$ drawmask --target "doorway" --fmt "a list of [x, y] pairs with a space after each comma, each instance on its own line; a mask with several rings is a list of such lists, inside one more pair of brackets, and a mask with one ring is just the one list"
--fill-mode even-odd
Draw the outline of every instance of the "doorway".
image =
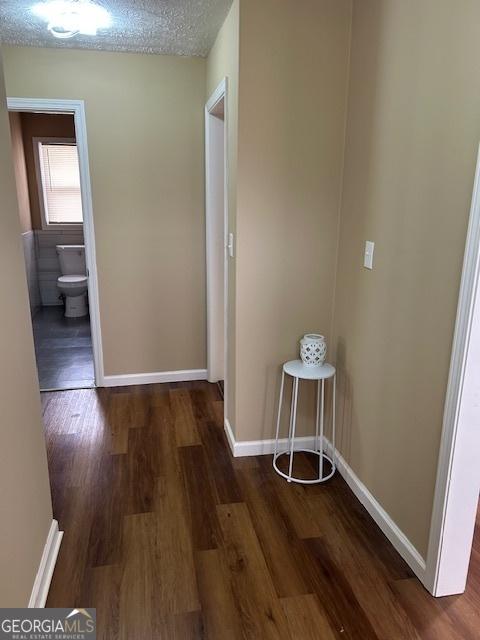
[[428, 590], [435, 596], [443, 596], [459, 594], [465, 590], [472, 554], [472, 545], [475, 533], [480, 484], [480, 290], [480, 153], [479, 149], [465, 251], [444, 413], [443, 427], [424, 583]]
[[103, 384], [103, 373], [93, 221], [85, 121], [83, 101], [7, 98], [7, 105], [9, 112], [19, 208], [39, 384], [42, 391], [88, 388]]
[[227, 324], [228, 283], [228, 256], [232, 246], [228, 241], [228, 178], [226, 120], [227, 106], [227, 82], [224, 78], [205, 105], [206, 195], [206, 227], [207, 291], [207, 373], [208, 381], [218, 383], [222, 395], [226, 400]]

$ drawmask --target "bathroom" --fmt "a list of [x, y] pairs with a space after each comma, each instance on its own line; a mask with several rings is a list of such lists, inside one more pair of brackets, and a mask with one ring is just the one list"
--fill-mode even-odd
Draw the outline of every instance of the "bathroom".
[[86, 273], [82, 207], [74, 116], [69, 114], [27, 113], [10, 112], [9, 116], [21, 230], [39, 383], [42, 390], [76, 389], [93, 387], [95, 383]]

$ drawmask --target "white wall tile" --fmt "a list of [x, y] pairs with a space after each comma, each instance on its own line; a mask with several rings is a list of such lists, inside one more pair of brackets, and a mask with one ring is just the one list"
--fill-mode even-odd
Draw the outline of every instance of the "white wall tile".
[[41, 298], [40, 294], [37, 270], [36, 249], [35, 237], [33, 231], [22, 233], [22, 239], [25, 262], [26, 274], [28, 287], [31, 315], [33, 316], [41, 304]]

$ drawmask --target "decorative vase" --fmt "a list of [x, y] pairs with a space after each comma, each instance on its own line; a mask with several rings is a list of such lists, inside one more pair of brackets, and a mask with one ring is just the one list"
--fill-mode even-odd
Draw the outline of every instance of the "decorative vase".
[[300, 356], [305, 366], [322, 366], [325, 360], [327, 349], [326, 341], [324, 336], [317, 334], [305, 334], [300, 343]]

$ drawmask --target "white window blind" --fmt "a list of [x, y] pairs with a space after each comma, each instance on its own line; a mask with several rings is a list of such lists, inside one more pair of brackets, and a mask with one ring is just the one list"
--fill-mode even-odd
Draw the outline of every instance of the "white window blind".
[[83, 223], [78, 156], [76, 144], [53, 144], [39, 143], [39, 151], [42, 185], [44, 200], [45, 217], [47, 224], [79, 224]]

